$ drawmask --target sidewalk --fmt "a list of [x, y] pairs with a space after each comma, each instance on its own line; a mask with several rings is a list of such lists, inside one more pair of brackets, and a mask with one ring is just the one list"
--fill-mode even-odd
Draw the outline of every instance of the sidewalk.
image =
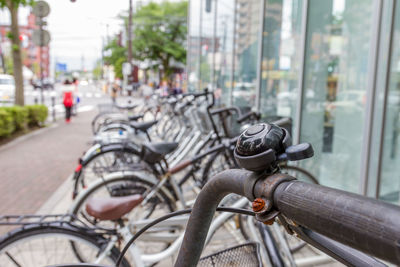
[[66, 124], [63, 120], [59, 120], [53, 125], [22, 137], [0, 147], [0, 167], [1, 173], [0, 184], [0, 214], [34, 214], [50, 197], [71, 174], [77, 165], [78, 159], [89, 146], [88, 144], [91, 136], [90, 122], [97, 112], [93, 110], [88, 112], [81, 112], [77, 117], [73, 117], [70, 124]]

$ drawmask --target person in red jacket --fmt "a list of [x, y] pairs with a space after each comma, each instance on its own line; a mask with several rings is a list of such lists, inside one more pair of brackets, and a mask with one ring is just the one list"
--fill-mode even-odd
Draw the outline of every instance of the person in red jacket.
[[74, 87], [69, 80], [67, 80], [64, 82], [63, 91], [63, 103], [66, 111], [66, 115], [65, 118], [67, 123], [70, 123], [71, 113], [74, 101], [73, 95], [73, 91]]

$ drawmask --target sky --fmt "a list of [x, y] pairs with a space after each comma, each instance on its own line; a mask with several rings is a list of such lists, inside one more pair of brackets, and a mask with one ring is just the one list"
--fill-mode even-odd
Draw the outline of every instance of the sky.
[[129, 4], [129, 0], [78, 0], [73, 3], [68, 0], [48, 0], [51, 10], [47, 20], [48, 22], [48, 30], [50, 31], [52, 38], [50, 46], [52, 62], [66, 63], [69, 70], [82, 68], [82, 57], [85, 68], [90, 70], [94, 67], [95, 63], [101, 56], [102, 40], [107, 38], [107, 32], [110, 39], [122, 29], [122, 21], [116, 17], [122, 12], [128, 10]]
[[[88, 70], [93, 69], [97, 60], [101, 58], [102, 40], [107, 38], [107, 32], [110, 39], [122, 30], [122, 20], [118, 19], [118, 15], [128, 11], [129, 5], [129, 0], [76, 0], [74, 3], [69, 0], [45, 0], [50, 6], [50, 13], [46, 20], [48, 24], [47, 28], [51, 36], [50, 48], [51, 64], [51, 69], [54, 68], [55, 62], [66, 63], [68, 70], [78, 70], [82, 69], [82, 57], [84, 67]], [[27, 25], [27, 17], [32, 7], [25, 7], [20, 9], [19, 15], [20, 25]], [[10, 24], [10, 19], [8, 10], [0, 10], [0, 24]], [[152, 0], [132, 0], [134, 9], [139, 4], [145, 4]], [[153, 2], [161, 2], [164, 0], [156, 0]]]
[[[122, 21], [117, 18], [120, 13], [128, 10], [129, 4], [129, 0], [77, 0], [73, 3], [69, 0], [47, 0], [51, 10], [49, 15], [46, 19], [51, 37], [50, 47], [51, 63], [53, 68], [56, 61], [62, 63], [66, 63], [68, 70], [82, 69], [82, 57], [84, 58], [83, 62], [86, 69], [90, 70], [94, 67], [96, 60], [101, 59], [101, 54], [102, 40], [107, 37], [107, 24], [108, 26], [108, 34], [110, 38], [119, 32], [122, 28]], [[20, 9], [19, 16], [21, 25], [27, 25], [27, 16], [30, 11], [30, 7]], [[9, 23], [9, 16], [8, 11], [0, 11], [0, 24]], [[139, 1], [133, 0], [134, 5]]]

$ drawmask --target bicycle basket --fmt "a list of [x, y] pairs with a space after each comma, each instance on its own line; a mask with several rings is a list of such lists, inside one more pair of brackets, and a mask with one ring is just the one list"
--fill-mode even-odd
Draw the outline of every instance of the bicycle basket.
[[211, 266], [216, 267], [240, 266], [253, 267], [262, 267], [262, 266], [259, 254], [259, 244], [255, 242], [250, 242], [248, 243], [242, 244], [210, 255], [205, 257], [201, 258], [197, 266], [202, 266], [207, 267]]

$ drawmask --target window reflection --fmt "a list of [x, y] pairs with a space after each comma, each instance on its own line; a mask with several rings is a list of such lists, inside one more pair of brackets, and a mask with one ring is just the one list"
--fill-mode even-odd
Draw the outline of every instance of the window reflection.
[[371, 35], [372, 1], [340, 0], [323, 1], [311, 0], [309, 4], [307, 27], [306, 54], [301, 129], [301, 141], [306, 141], [313, 144], [315, 152], [314, 158], [305, 163], [306, 167], [319, 177], [322, 184], [347, 190], [358, 192], [359, 188], [360, 168], [364, 118], [366, 105], [366, 92], [368, 76], [368, 60], [370, 39]]
[[300, 49], [295, 49], [301, 46], [301, 17], [303, 4], [301, 0], [282, 0], [278, 1], [267, 1], [264, 20], [263, 45], [263, 57], [261, 67], [261, 101], [260, 110], [264, 117], [272, 117], [279, 116], [290, 117], [294, 120], [297, 103], [298, 83], [300, 64]]
[[234, 59], [235, 69], [234, 82], [232, 96], [233, 94], [233, 104], [237, 106], [249, 109], [255, 105], [257, 72], [258, 56], [258, 48], [260, 25], [260, 16], [261, 1], [257, 0], [236, 0], [237, 4], [236, 8], [237, 10], [235, 27], [236, 37]]

